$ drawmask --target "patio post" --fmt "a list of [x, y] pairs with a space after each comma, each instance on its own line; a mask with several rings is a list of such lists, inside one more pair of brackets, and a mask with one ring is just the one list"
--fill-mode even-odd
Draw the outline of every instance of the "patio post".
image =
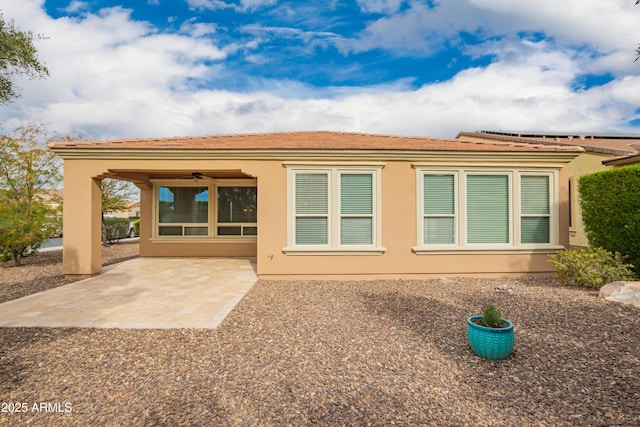
[[102, 261], [101, 232], [102, 225], [101, 214], [101, 179], [94, 178], [95, 174], [79, 160], [65, 160], [64, 169], [63, 214], [63, 274], [67, 277], [81, 278], [94, 276], [100, 273]]

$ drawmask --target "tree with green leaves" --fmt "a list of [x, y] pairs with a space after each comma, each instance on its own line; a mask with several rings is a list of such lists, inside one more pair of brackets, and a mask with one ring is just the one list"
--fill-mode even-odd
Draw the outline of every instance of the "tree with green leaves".
[[108, 178], [104, 178], [101, 183], [102, 197], [102, 241], [105, 245], [109, 240], [109, 236], [110, 232], [108, 230], [109, 226], [105, 220], [104, 215], [109, 213], [121, 211], [128, 209], [130, 202], [137, 192], [137, 190], [131, 182]]
[[29, 248], [36, 248], [54, 233], [59, 226], [61, 200], [59, 198], [57, 189], [61, 179], [61, 166], [58, 156], [46, 148], [46, 143], [54, 140], [71, 139], [50, 134], [42, 125], [30, 124], [21, 126], [9, 133], [0, 135], [0, 246], [3, 252], [8, 252], [15, 265], [20, 265], [22, 257]]
[[132, 199], [136, 196], [137, 190], [130, 182], [114, 179], [106, 178], [102, 180], [101, 190], [102, 188], [102, 210], [103, 214], [106, 214], [119, 211], [127, 210]]
[[25, 76], [30, 79], [39, 78], [44, 78], [48, 76], [48, 70], [44, 64], [39, 60], [34, 43], [34, 39], [42, 39], [42, 36], [35, 36], [32, 32], [26, 31], [22, 31], [14, 25], [13, 20], [5, 21], [5, 19], [0, 13], [0, 104], [5, 104], [14, 98], [19, 97], [14, 81], [15, 77], [20, 76]]

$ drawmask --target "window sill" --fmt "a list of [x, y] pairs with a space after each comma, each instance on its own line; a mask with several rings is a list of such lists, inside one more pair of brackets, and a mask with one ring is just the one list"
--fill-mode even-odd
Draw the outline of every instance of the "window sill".
[[413, 247], [412, 250], [416, 255], [433, 255], [444, 254], [448, 255], [463, 254], [499, 255], [514, 254], [551, 254], [566, 248], [559, 245], [548, 245], [550, 246], [538, 247], [521, 247], [499, 248], [488, 248], [484, 249], [476, 248], [465, 248], [457, 247], [449, 249], [441, 248]]
[[159, 243], [162, 244], [169, 243], [167, 244], [184, 243], [192, 244], [233, 243], [256, 243], [258, 238], [244, 237], [246, 238], [238, 237], [215, 237], [217, 238], [209, 237], [186, 237], [180, 236], [178, 237], [157, 237], [148, 239], [150, 242], [155, 244]]
[[360, 247], [356, 248], [313, 248], [291, 247], [284, 247], [283, 251], [286, 255], [321, 256], [362, 256], [381, 255], [386, 252], [386, 248], [382, 247], [368, 247], [364, 248]]

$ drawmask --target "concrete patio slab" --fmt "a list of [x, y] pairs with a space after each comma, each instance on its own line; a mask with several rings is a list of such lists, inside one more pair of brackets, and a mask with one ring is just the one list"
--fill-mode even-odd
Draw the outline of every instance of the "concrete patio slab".
[[105, 268], [101, 275], [0, 304], [0, 327], [86, 327], [109, 328], [216, 328], [258, 279], [255, 273], [255, 260], [240, 258], [137, 258]]

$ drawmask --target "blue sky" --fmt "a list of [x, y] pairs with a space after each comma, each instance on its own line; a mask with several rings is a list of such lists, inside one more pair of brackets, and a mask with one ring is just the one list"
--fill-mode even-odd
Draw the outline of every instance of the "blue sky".
[[52, 130], [77, 133], [88, 139], [150, 137], [301, 130], [327, 130], [444, 137], [454, 137], [458, 132], [482, 129], [561, 132], [640, 133], [640, 61], [634, 63], [634, 51], [640, 42], [640, 6], [634, 7], [635, 0], [455, 0], [438, 1], [368, 0], [283, 1], [279, 0], [85, 0], [0, 0], [0, 11], [22, 28], [47, 36], [36, 44], [52, 75], [46, 80], [20, 82], [22, 98], [0, 109], [3, 127], [29, 121], [44, 123]]

